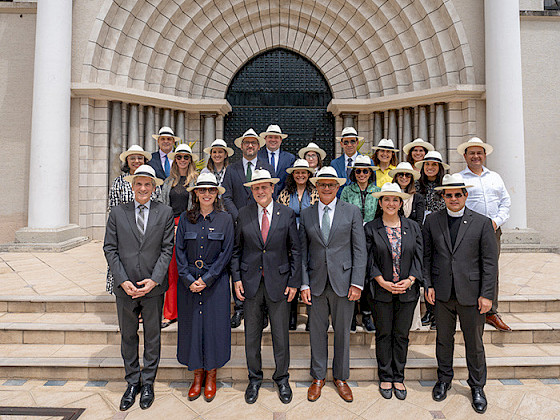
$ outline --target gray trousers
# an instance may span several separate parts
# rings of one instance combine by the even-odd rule
[[[497,276],[496,280],[496,284],[495,295],[493,300],[491,309],[488,311],[487,315],[493,315],[498,313],[498,306],[499,284],[499,270]],[[498,248],[498,257],[499,257],[501,249],[501,237],[502,233],[501,228],[498,228],[495,232],[496,239]]]
[[[290,362],[289,335],[289,305],[286,298],[274,303],[270,298],[262,279],[257,292],[253,298],[248,298],[243,302],[245,335],[245,350],[250,382],[256,382],[261,383],[263,379],[261,351],[263,323],[266,309],[268,309],[272,339],[274,357],[276,369],[271,379],[278,383],[288,382],[289,375],[288,370]]]
[[[160,358],[161,342],[161,324],[164,294],[152,297],[145,297],[134,299],[128,297],[122,298],[117,296],[116,301],[118,318],[121,335],[121,354],[124,362],[125,372],[125,379],[128,384],[153,384],[156,376]],[[138,334],[139,322],[138,316],[141,312],[143,320],[144,342],[143,369],[141,370],[139,364],[139,338]]]
[[[348,380],[350,372],[349,364],[350,354],[350,329],[354,310],[355,302],[349,301],[347,297],[339,297],[333,290],[328,280],[325,289],[320,296],[312,296],[312,302],[309,312],[311,356],[311,376],[315,379],[321,380],[325,379],[327,374],[328,348],[329,308],[331,315],[334,334],[333,378],[340,380]]]

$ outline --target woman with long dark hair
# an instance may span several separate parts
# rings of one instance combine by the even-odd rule
[[[401,187],[401,191],[410,195],[408,199],[403,200],[403,210],[405,217],[415,221],[422,227],[425,209],[425,200],[423,195],[417,193],[414,182],[420,178],[420,173],[412,168],[411,164],[408,162],[402,162],[397,165],[397,167],[389,172],[389,175],[393,178],[393,182],[397,184]]]
[[[176,234],[176,255],[179,278],[177,289],[178,329],[177,344],[177,360],[188,367],[188,371],[194,371],[194,379],[188,394],[189,401],[201,396],[204,381],[204,399],[209,402],[213,400],[216,392],[216,370],[226,364],[231,356],[230,297],[229,275],[227,268],[233,251],[234,237],[233,221],[230,215],[225,211],[220,196],[225,190],[219,185],[214,174],[204,173],[199,176],[195,184],[187,188],[193,198],[193,207],[181,215]]]
[[[209,155],[206,168],[201,171],[201,173],[209,172],[214,174],[220,186],[225,174],[226,169],[229,164],[229,158],[234,155],[234,150],[226,145],[228,144],[223,139],[215,139],[209,147],[204,148],[204,152]]]
[[[430,151],[435,151],[434,146],[420,138],[418,138],[413,141],[403,146],[403,151],[407,156],[406,161],[411,164],[411,165],[415,171],[419,172],[419,169],[415,168],[415,163],[420,161],[424,159],[425,155]]]
[[[378,167],[375,173],[376,181],[376,185],[381,188],[386,182],[392,182],[392,179],[389,175],[389,171],[395,168],[398,163],[397,153],[399,149],[394,146],[393,140],[389,139],[381,139],[378,144],[379,145],[373,147],[374,153],[372,158],[374,165]]]

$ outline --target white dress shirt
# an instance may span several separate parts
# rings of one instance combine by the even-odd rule
[[[147,225],[149,214],[151,201],[150,200],[143,205],[147,207],[142,211],[144,212],[143,217],[144,215],[144,232],[146,232]],[[140,211],[139,206],[141,205],[135,200],[134,199],[135,209],[135,220],[138,220],[138,216]]]
[[[269,228],[270,226],[272,221],[274,200],[271,200],[271,201],[267,207],[266,206],[267,215],[269,222]],[[257,203],[258,210],[258,214],[259,228],[262,229],[262,220],[265,208],[261,206],[261,205]]]
[[[256,156],[253,160],[249,161],[244,157],[243,156],[242,161],[245,175],[247,172],[247,168],[248,162],[251,162],[251,168],[252,174],[256,168],[258,158]]]
[[[358,155],[358,152],[357,152],[352,156],[350,157],[345,154],[344,155],[345,163],[344,161],[345,167],[348,166],[348,159],[351,158],[352,160],[352,167],[355,163],[356,159]]]
[[[509,219],[509,213],[511,204],[511,200],[504,183],[499,174],[484,167],[481,176],[475,174],[467,167],[460,173],[467,185],[473,185],[473,187],[468,189],[468,197],[466,203],[467,207],[492,219],[496,224],[498,228]]]

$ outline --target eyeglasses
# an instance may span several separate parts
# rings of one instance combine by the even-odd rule
[[[448,199],[450,199],[454,197],[457,198],[461,198],[465,195],[462,193],[453,193],[455,194],[449,193],[445,193],[447,194],[443,194],[444,197]]]
[[[359,174],[358,175],[363,173],[364,174],[368,174],[370,173],[370,169],[355,169],[355,174]]]
[[[357,143],[357,140],[353,140],[355,139],[351,140],[346,140],[341,143],[344,145],[354,144]]]
[[[204,188],[200,187],[202,188],[197,188],[200,194],[207,194],[205,193],[216,194],[218,191],[218,189],[214,187],[206,188]]]
[[[319,182],[315,185],[319,188],[328,189],[334,189],[339,187],[338,183],[325,183]]]
[[[132,161],[143,161],[145,160],[144,156],[139,156],[131,155],[133,156],[128,156],[128,159]]]
[[[259,144],[258,141],[247,141],[243,140],[242,143],[244,145],[253,146],[257,146]]]
[[[397,176],[411,178],[412,176],[412,174],[408,173],[398,173]]]
[[[179,161],[182,160],[190,160],[191,158],[191,156],[189,155],[181,155],[177,154],[175,157],[175,160]]]

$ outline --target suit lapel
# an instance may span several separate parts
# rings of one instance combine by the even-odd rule
[[[130,225],[132,231],[139,243],[141,243],[143,238],[141,236],[136,223],[135,210],[134,200],[133,202],[126,203],[124,207],[125,213]]]
[[[315,228],[317,232],[317,234],[321,239],[321,240],[325,246],[327,245],[323,237],[319,221],[319,200],[315,205],[314,204],[315,208],[311,213],[311,217],[312,217],[311,223]]]
[[[387,234],[387,232],[381,218],[378,218],[376,222],[376,226],[379,234],[385,243],[390,253],[392,250]]]
[[[240,179],[241,183],[241,187],[245,190],[246,194],[250,196],[251,195],[250,188],[246,187],[243,184],[248,181],[246,181],[246,174],[244,171],[243,163],[242,160],[241,160],[236,163],[239,165],[236,165],[235,169]],[[255,168],[252,168],[253,172]]]
[[[454,252],[451,244],[451,240],[448,223],[447,222],[447,215],[446,210],[439,212],[437,218],[438,216],[438,221],[440,225],[440,228],[444,236],[444,238],[450,252]]]
[[[264,243],[262,238],[262,234],[260,228],[259,221],[258,206],[255,201],[247,205],[252,207],[250,214],[254,215],[254,217],[251,217],[251,224],[255,235],[256,235],[260,242],[261,246],[265,247],[264,246]],[[269,232],[270,234],[270,230],[269,228]]]
[[[267,239],[265,245],[269,243],[271,237],[274,231],[278,225],[280,217],[281,217],[279,209],[279,204],[275,202],[274,202],[272,211],[275,215],[271,215],[272,219],[267,237]]]
[[[343,202],[339,199],[338,198],[335,208],[333,221],[332,219],[331,223],[331,227],[329,233],[329,237],[327,243],[328,244],[334,236],[334,233],[340,223],[341,218],[344,217],[343,210],[340,208],[344,205],[340,204]]]
[[[150,204],[150,208],[145,232],[143,238],[143,240],[150,235],[151,231],[153,228],[153,226],[156,222],[159,214],[159,210],[158,206],[153,200]]]
[[[459,245],[462,240],[467,229],[470,227],[472,219],[472,213],[466,208],[461,222],[459,228],[454,248],[453,249],[453,253],[457,249]]]

